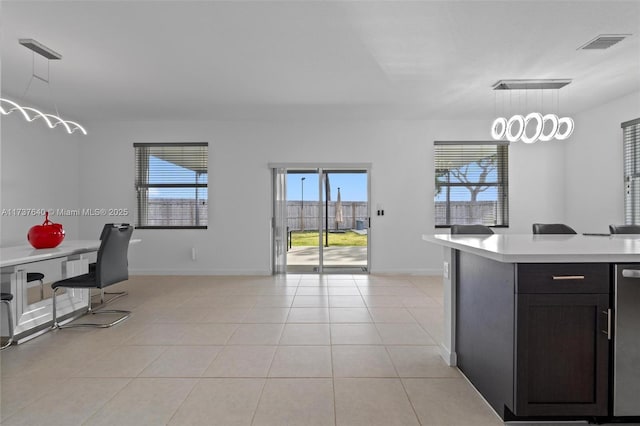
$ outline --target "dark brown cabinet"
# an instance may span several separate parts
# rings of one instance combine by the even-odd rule
[[[607,416],[609,400],[609,334],[611,265],[602,263],[547,264],[539,263],[516,264],[504,263],[467,253],[457,252],[456,311],[456,349],[458,366],[503,419],[514,420],[521,418],[561,418],[568,419]]]
[[[515,371],[514,386],[515,414],[522,416],[606,416],[608,409],[609,335],[609,280],[610,272],[608,264],[518,264],[517,269],[516,296],[516,324],[514,364]]]

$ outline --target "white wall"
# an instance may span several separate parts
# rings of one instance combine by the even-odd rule
[[[572,137],[566,141],[566,174],[565,178],[566,194],[565,205],[566,213],[566,222],[572,226],[579,232],[608,232],[608,224],[624,224],[623,148],[621,123],[640,117],[640,92],[636,92],[589,111],[584,112],[575,116],[576,129]]]
[[[376,121],[334,122],[139,122],[92,124],[90,141],[81,145],[81,176],[80,197],[83,206],[94,208],[127,208],[133,213],[135,202],[133,186],[133,142],[208,141],[210,145],[209,187],[210,201],[209,230],[137,230],[135,235],[144,241],[129,252],[132,273],[211,274],[267,274],[270,270],[270,246],[271,186],[268,162],[371,162],[371,204],[384,204],[385,217],[372,216],[372,272],[393,273],[438,273],[441,268],[441,249],[421,241],[421,234],[433,232],[433,140],[487,140],[489,123],[482,121]],[[559,145],[512,146],[510,162],[511,232],[529,232],[532,220],[562,220],[564,212],[562,181],[563,151]],[[135,222],[132,214],[127,218],[82,217],[81,232],[84,238],[95,238],[104,222],[111,220]],[[198,261],[190,260],[192,246],[198,250]]]
[[[562,145],[553,142],[545,143],[538,142],[534,144],[513,143],[510,147],[509,177],[510,181],[510,226],[507,233],[531,234],[533,222],[562,222],[565,216],[564,203],[564,150]]]
[[[96,238],[104,222],[134,221],[135,192],[133,186],[133,143],[161,141],[208,141],[210,145],[210,225],[207,231],[137,230],[135,235],[144,241],[131,250],[130,260],[132,273],[219,274],[267,274],[270,269],[270,233],[271,197],[269,162],[363,162],[372,164],[372,205],[384,204],[385,217],[372,217],[372,272],[437,273],[441,268],[441,249],[421,241],[421,233],[433,233],[433,140],[488,140],[488,123],[484,121],[390,121],[266,122],[157,122],[87,123],[90,133],[85,137],[48,129],[40,123],[26,123],[18,117],[8,116],[1,119],[1,209],[24,208],[127,208],[132,213],[127,217],[56,217],[65,227],[68,238]],[[532,222],[567,222],[581,232],[604,232],[608,223],[622,223],[623,201],[621,133],[620,122],[640,117],[640,93],[634,93],[593,110],[576,115],[576,131],[570,140],[560,143],[512,144],[510,151],[510,227],[497,232],[530,233]],[[23,244],[28,227],[41,221],[40,217],[3,215],[0,221],[1,245]],[[198,261],[190,260],[192,246],[198,249]]]
[[[20,211],[15,215],[13,209],[80,209],[79,200],[80,163],[79,146],[83,141],[83,137],[76,134],[69,135],[61,128],[50,129],[42,122],[36,121],[28,124],[17,112],[1,118],[0,130],[1,194],[0,208],[4,212],[0,218],[0,244],[7,246],[23,244],[27,243],[26,235],[30,227],[44,222],[44,216],[36,216]],[[78,229],[79,217],[72,217],[51,216],[54,222],[62,223],[68,239],[79,239]]]

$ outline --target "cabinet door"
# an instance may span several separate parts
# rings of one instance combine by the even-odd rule
[[[517,299],[516,352],[516,381],[515,386],[516,416],[603,416],[608,414],[609,337],[607,333],[609,298],[608,294],[518,294]]]

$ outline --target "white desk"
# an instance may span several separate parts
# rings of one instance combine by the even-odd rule
[[[43,262],[52,260],[60,262],[61,266],[55,265],[57,269],[55,275],[50,280],[63,279],[87,273],[89,261],[94,261],[100,245],[100,240],[68,240],[62,242],[58,247],[50,249],[35,249],[28,244],[17,246],[0,248],[1,291],[13,293],[12,307],[15,341],[19,342],[48,327],[52,320],[52,299],[48,298],[32,303],[28,303],[26,273],[38,271],[38,263],[42,266]],[[58,317],[75,313],[89,308],[90,292],[86,289],[67,289],[65,293],[57,296],[57,305]],[[132,244],[141,240],[131,240]],[[4,322],[3,329],[7,329]]]
[[[100,240],[72,240],[70,241],[63,241],[58,247],[50,249],[35,249],[31,246],[26,244],[12,247],[0,247],[0,267],[3,268],[9,266],[22,265],[51,259],[60,258],[92,252],[97,252],[100,244]]]
[[[26,272],[38,272],[40,267],[59,268],[51,279],[63,279],[87,273],[89,260],[94,259],[100,244],[99,240],[76,241],[70,240],[61,243],[58,247],[50,249],[35,249],[28,244],[17,246],[0,248],[0,259],[1,283],[3,291],[13,293],[12,307],[15,341],[19,342],[48,327],[52,320],[52,298],[47,298],[32,303],[28,302]],[[90,296],[89,290],[83,289],[70,289],[58,296],[58,315],[63,316],[87,309],[89,304]],[[53,262],[41,263],[50,260],[58,261],[59,264]]]

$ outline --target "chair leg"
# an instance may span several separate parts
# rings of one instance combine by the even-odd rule
[[[56,295],[59,288],[60,287],[58,287],[53,290],[52,301],[53,321],[52,327],[50,328],[55,329],[60,328],[60,327],[57,321],[56,302]]]
[[[104,328],[108,328],[120,323],[125,320],[131,315],[131,311],[119,310],[100,310],[89,312],[93,315],[102,314],[104,313],[109,314],[115,313],[122,314],[119,318],[109,323],[104,324],[100,323],[83,323],[73,324],[59,325],[56,327],[60,329],[69,328],[81,327]]]
[[[87,323],[71,324],[61,325],[57,323],[56,314],[56,292],[59,288],[54,289],[53,298],[53,323],[52,328],[62,329],[65,328],[84,327],[103,328],[109,328],[125,320],[131,315],[131,311],[121,310],[106,310],[100,309],[98,310],[92,309],[91,300],[89,300],[89,306],[86,313],[94,315],[105,313],[112,313],[121,314],[121,316],[114,321],[105,324],[97,323]],[[105,305],[103,304],[99,306]]]
[[[9,332],[9,337],[8,341],[4,345],[0,347],[0,351],[10,346],[13,342],[14,335],[13,326],[12,316],[11,305],[9,301],[3,300],[1,302],[2,304],[6,304],[7,310],[7,316]]]
[[[105,289],[100,289],[100,294],[95,294],[91,296],[92,298],[98,296],[100,296],[100,303],[91,309],[91,310],[98,309],[101,307],[111,303],[112,302],[121,297],[128,295],[128,291],[116,292],[107,292],[103,290]],[[115,296],[105,301],[105,295],[111,295]]]

